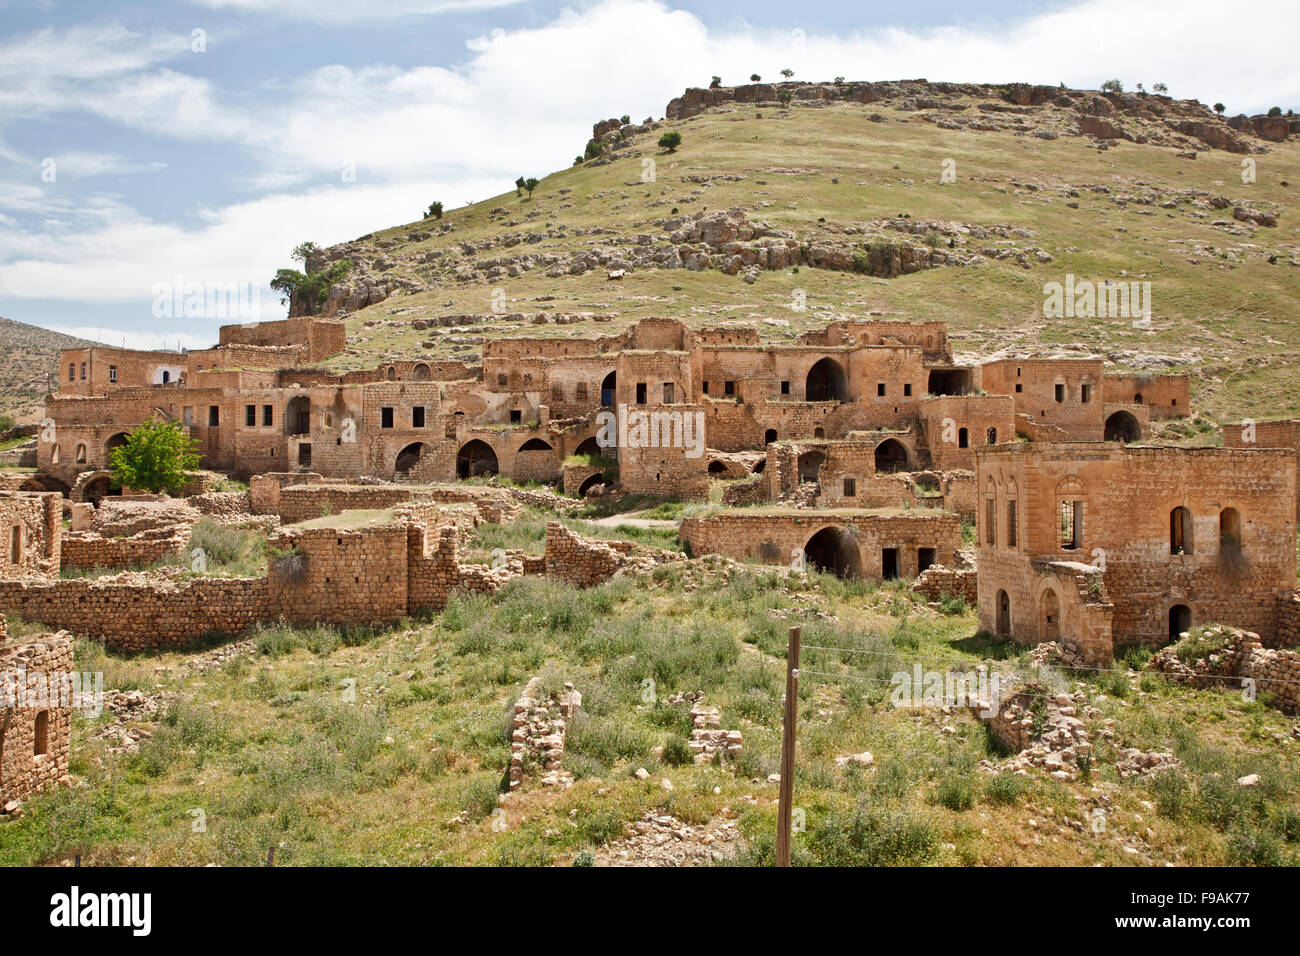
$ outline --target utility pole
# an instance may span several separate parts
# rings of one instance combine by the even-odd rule
[[[791,827],[798,696],[798,682],[801,641],[801,625],[790,627],[787,651],[787,673],[785,694],[783,700],[784,709],[779,790],[778,827],[776,846],[776,865],[781,868],[790,866],[791,846]]]

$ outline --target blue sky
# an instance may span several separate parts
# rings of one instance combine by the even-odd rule
[[[539,175],[568,165],[598,117],[625,114],[660,117],[669,98],[719,72],[729,83],[791,67],[799,78],[1017,80],[1094,88],[1105,78],[1168,84],[1172,95],[1226,103],[1233,113],[1300,106],[1300,77],[1291,45],[1300,16],[1291,0],[1261,0],[1237,11],[1216,0],[1134,3],[1129,0],[971,5],[941,0],[921,4],[745,2],[673,3],[666,0],[586,0],[568,3],[491,0],[185,0],[154,2],[0,0],[0,316],[140,347],[207,345],[223,317],[159,317],[153,307],[157,291],[178,284],[234,284],[257,291],[261,318],[283,312],[265,284],[297,241],[335,242],[416,218],[434,197],[451,207],[505,192],[518,174]]]

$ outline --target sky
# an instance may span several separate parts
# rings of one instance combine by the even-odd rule
[[[1293,54],[1300,4],[1285,0],[1226,5],[1220,0],[1086,0],[1043,3],[895,2],[671,2],[667,0],[235,0],[0,0],[0,315],[119,346],[146,348],[207,347],[225,322],[279,317],[285,310],[266,284],[301,240],[328,245],[419,218],[435,198],[449,209],[512,191],[515,178],[567,168],[602,116],[661,117],[669,99],[717,74],[729,84],[791,68],[797,79],[874,81],[918,77],[959,82],[1030,82],[1096,89],[1105,79],[1168,84],[1170,95],[1226,104],[1230,114],[1300,107],[1300,59]],[[199,312],[175,308],[177,294],[196,287],[236,292]],[[222,300],[242,310],[220,315]]]

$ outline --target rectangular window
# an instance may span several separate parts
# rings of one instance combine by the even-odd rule
[[[1008,501],[1007,510],[1007,543],[1009,548],[1016,548],[1018,539],[1017,528],[1018,523],[1017,518],[1017,502],[1014,498]]]
[[[425,427],[425,406],[416,406],[412,408],[412,428],[421,428]]]
[[[109,380],[112,384],[117,382],[117,367],[114,365],[109,365]]]
[[[993,497],[986,500],[985,519],[985,540],[987,545],[992,546],[996,545],[996,501]]]
[[[909,397],[913,395],[912,388],[912,384],[908,383],[905,383],[903,389],[904,387],[904,396]]]
[[[246,427],[256,427],[256,405],[251,404],[246,406]]]
[[[520,424],[522,420],[521,410],[516,409],[510,410],[510,424]]]
[[[1091,384],[1081,384],[1081,403],[1086,404],[1090,402],[1091,388]]]
[[[1018,382],[1015,386],[1015,392],[1019,393],[1023,392],[1023,384]]]
[[[878,397],[882,397],[886,396],[886,383],[880,382],[877,386],[877,393]]]
[[[735,389],[735,385],[734,381],[724,381],[724,394],[728,396],[734,395]]]
[[[1082,547],[1083,527],[1083,501],[1063,501],[1060,505],[1061,544],[1062,550],[1077,550]]]
[[[663,404],[673,404],[675,401],[675,394],[674,383],[670,382],[665,382],[663,385]]]
[[[219,427],[220,419],[220,411],[219,406],[213,405],[209,407],[208,423],[209,427]]]
[[[782,381],[781,384],[780,392],[782,395],[786,395],[790,394],[790,381]]]
[[[381,407],[381,428],[390,429],[394,427],[394,407]]]
[[[636,404],[646,404],[647,400],[647,383],[637,383],[636,388]]]
[[[561,403],[564,399],[562,386],[558,385],[552,385],[551,390],[551,401],[554,403]]]
[[[68,367],[69,369],[68,379],[70,382],[75,381],[75,363],[70,363]]]
[[[80,377],[82,381],[86,380],[87,376],[87,363],[82,361],[80,368]]]
[[[702,390],[705,395],[709,394],[709,382],[705,379],[702,383]]]
[[[855,478],[849,478],[845,477],[843,483],[843,493],[845,497],[856,497],[856,482]]]
[[[273,406],[268,404],[262,406],[262,425],[265,427],[269,427],[273,425]]]
[[[1055,401],[1058,403],[1062,403],[1065,401],[1066,385],[1059,383],[1055,385]]]
[[[579,402],[583,402],[587,400],[587,387],[586,383],[578,383],[575,388],[575,401]]]
[[[183,424],[187,427],[191,427],[193,424],[193,408],[186,405],[183,409]]]
[[[499,374],[497,378],[499,388],[500,387],[506,387],[508,383],[507,375],[503,374]]]

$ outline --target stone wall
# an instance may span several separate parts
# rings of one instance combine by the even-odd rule
[[[73,644],[68,634],[59,632],[11,641],[6,638],[5,619],[0,615],[0,814],[14,812],[19,802],[41,791],[62,784],[67,778],[70,747],[70,731],[73,700],[69,697],[73,660]]]
[[[0,577],[20,575],[47,575],[57,573],[61,562],[62,516],[62,497],[56,493],[20,492],[0,492]]]
[[[924,595],[929,601],[941,601],[950,597],[958,597],[971,607],[978,606],[978,576],[975,568],[953,569],[937,564],[923,571],[912,586],[912,591]]]
[[[163,561],[183,556],[189,540],[189,528],[181,526],[148,530],[126,537],[107,537],[96,532],[71,532],[64,535],[61,548],[61,568],[73,569],[147,567]]]

